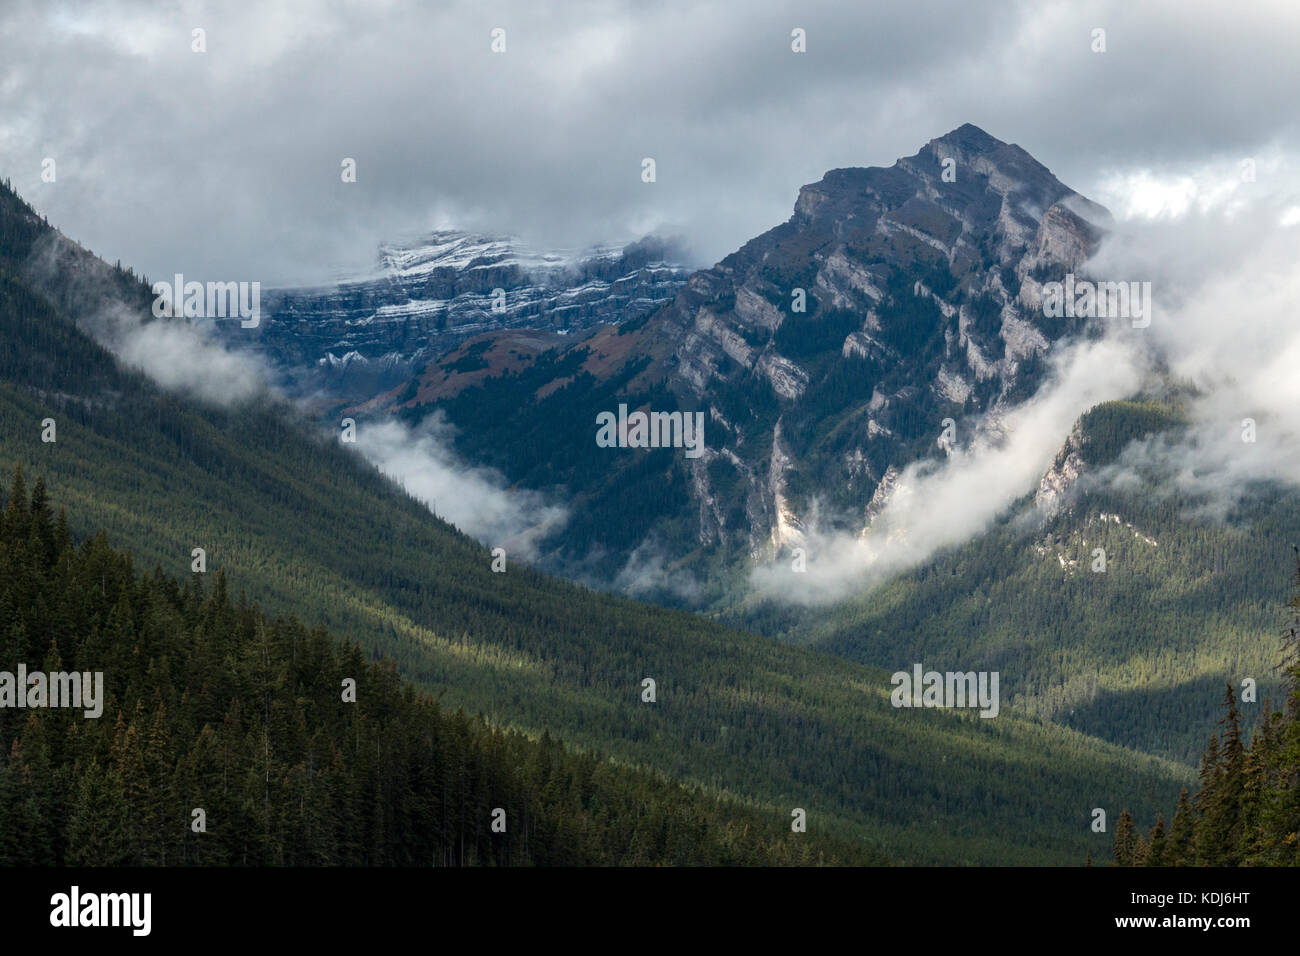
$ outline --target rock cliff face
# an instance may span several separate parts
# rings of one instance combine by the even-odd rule
[[[772,468],[751,468],[747,493],[767,500],[745,513],[764,516],[764,527],[699,529],[705,538],[742,532],[751,550],[763,542],[788,545],[818,499],[864,527],[887,490],[886,475],[933,449],[944,418],[962,419],[1020,401],[1031,393],[1042,374],[1037,360],[1068,327],[1041,314],[1039,283],[1082,269],[1110,219],[1106,211],[1063,185],[1027,153],[968,124],[887,168],[839,169],[801,190],[791,220],[753,240],[711,269],[698,273],[652,321],[658,339],[677,344],[662,366],[684,404],[760,407],[772,402],[786,439],[759,414],[729,414],[712,429],[710,454],[757,465],[756,456],[771,456]]]
[[[671,246],[655,240],[582,252],[533,253],[511,239],[478,236],[456,231],[437,231],[417,243],[382,247],[375,273],[322,288],[269,290],[263,297],[263,320],[257,331],[226,329],[232,344],[261,350],[295,395],[316,394],[342,402],[362,400],[411,378],[428,362],[472,337],[493,330],[523,328],[579,333],[599,325],[640,317],[669,302],[688,277]]]
[[[1072,493],[1086,465],[1083,453],[1081,423],[1076,422],[1052,466],[1042,477],[1034,499],[1036,508],[1047,517],[1053,517],[1068,505]]]

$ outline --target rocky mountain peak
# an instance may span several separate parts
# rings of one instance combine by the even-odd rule
[[[965,123],[946,134],[930,141],[926,146],[933,148],[940,145],[953,150],[958,150],[970,155],[996,153],[1008,147],[1008,144],[992,136],[975,124]],[[1018,150],[1018,146],[1011,147]]]
[[[724,410],[704,461],[693,466],[703,515],[717,514],[715,483],[733,496],[746,487],[747,542],[782,541],[820,501],[823,515],[838,509],[857,528],[870,519],[890,473],[935,452],[934,437],[947,417],[973,428],[977,416],[1028,398],[1041,376],[1041,357],[1069,328],[1044,316],[1036,297],[1040,280],[1078,268],[1094,253],[1109,215],[1068,187],[1026,151],[967,123],[887,167],[833,169],[801,190],[792,217],[700,274],[652,321],[658,341],[672,343],[672,354],[663,364],[669,383],[686,404]],[[700,528],[700,539],[724,539],[727,528]]]
[[[1087,263],[1103,232],[1106,212],[1065,185],[1027,152],[967,123],[887,167],[834,169],[800,190],[792,216],[676,288],[670,302],[648,314],[550,346],[550,358],[522,361],[525,350],[505,332],[494,332],[429,365],[419,384],[395,388],[387,400],[418,414],[420,407],[460,408],[466,454],[481,453],[515,480],[560,483],[571,497],[619,516],[555,544],[562,561],[581,562],[595,552],[610,566],[653,537],[672,561],[716,548],[750,558],[785,550],[816,522],[859,534],[886,503],[895,477],[914,461],[944,454],[935,441],[951,419],[962,446],[989,420],[1032,395],[1044,376],[1044,356],[1055,340],[1080,331],[1079,323],[1046,316],[1038,303],[1038,284]],[[652,501],[631,519],[611,503],[627,496],[629,457],[606,456],[578,469],[595,415],[620,403],[706,413],[707,435],[701,457],[675,460],[662,475],[637,471],[637,493]],[[496,419],[475,414],[469,394],[493,376],[494,403],[510,410],[507,435],[494,433]],[[650,489],[666,481],[683,492],[674,496]],[[495,455],[498,448],[544,450],[528,454]],[[554,439],[557,420],[566,422],[564,440]]]

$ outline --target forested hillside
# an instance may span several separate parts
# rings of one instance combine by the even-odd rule
[[[224,569],[232,591],[245,592],[271,615],[291,615],[359,644],[368,657],[386,655],[417,688],[438,695],[444,707],[480,713],[496,728],[554,735],[578,751],[598,752],[745,803],[784,822],[797,806],[828,833],[882,847],[889,857],[910,862],[1076,863],[1094,843],[1086,825],[1093,806],[1122,804],[1152,814],[1191,779],[1186,770],[1016,712],[1006,705],[994,721],[963,712],[893,709],[887,672],[547,578],[510,559],[505,574],[492,573],[489,551],[438,520],[351,452],[274,402],[220,408],[179,397],[128,371],[78,329],[73,319],[92,308],[87,288],[117,288],[118,298],[145,308],[137,281],[66,245],[68,263],[51,273],[29,265],[43,224],[9,192],[1,198],[0,303],[0,459],[45,477],[50,496],[68,507],[70,534],[87,538],[101,528],[142,567],[160,566],[166,576],[188,575],[194,547],[206,549],[208,573]],[[57,442],[42,442],[42,420],[58,422]],[[658,682],[654,705],[640,699],[645,678]]]
[[[573,754],[546,735],[539,740],[490,728],[403,683],[390,662],[367,662],[362,652],[292,618],[268,619],[256,605],[232,602],[222,573],[206,588],[200,574],[180,583],[159,571],[141,573],[100,534],[76,545],[61,509],[56,520],[40,479],[29,497],[17,473],[0,529],[0,619],[3,667],[27,662],[29,671],[103,673],[102,716],[88,719],[78,708],[0,708],[0,865],[726,865],[882,863],[885,859],[860,843],[832,839],[815,822],[808,833],[793,833],[786,821],[587,754]]]
[[[1137,828],[1132,814],[1124,810],[1116,826],[1112,859],[1118,866],[1300,866],[1300,555],[1297,551],[1297,593],[1290,603],[1295,615],[1283,641],[1281,667],[1284,674],[1285,698],[1281,709],[1268,709],[1257,722],[1252,735],[1245,731],[1237,694],[1231,683],[1226,685],[1220,731],[1211,735],[1200,760],[1199,789],[1192,799],[1184,789],[1168,825],[1162,813],[1144,836]]]
[[[808,610],[771,605],[745,607],[725,616],[730,622],[882,667],[913,660],[933,661],[936,667],[993,668],[1003,673],[1003,691],[1022,709],[1107,740],[1194,765],[1225,680],[1256,679],[1263,694],[1278,692],[1274,655],[1276,569],[1300,538],[1300,495],[1274,485],[1242,490],[1244,498],[1225,519],[1198,511],[1202,502],[1162,489],[1156,478],[1129,491],[1088,479],[1113,462],[1130,440],[1179,427],[1175,406],[1114,401],[1084,415],[1076,443],[1086,468],[1066,506],[1054,515],[1037,513],[1028,497],[1012,510],[1011,517],[959,548],[939,554],[930,563],[836,607]],[[1097,548],[1105,549],[1105,572],[1093,571]],[[1243,719],[1251,725],[1260,707],[1246,706]]]

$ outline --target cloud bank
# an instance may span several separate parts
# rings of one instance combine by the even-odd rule
[[[1295,155],[1300,137],[1293,91],[1300,86],[1300,8],[1287,0],[1262,0],[1239,14],[1173,0],[1060,3],[941,0],[847,4],[840,0],[652,3],[447,0],[439,3],[270,0],[241,5],[214,0],[8,0],[0,6],[0,170],[43,214],[111,260],[119,258],[155,279],[180,272],[202,280],[261,281],[266,287],[324,281],[371,266],[378,244],[442,225],[520,234],[537,248],[575,248],[649,232],[687,235],[709,263],[789,217],[799,188],[837,167],[887,164],[967,121],[1026,148],[1071,186],[1095,198],[1104,179],[1182,162],[1257,156],[1272,144]],[[657,160],[657,182],[640,181],[644,157]],[[357,160],[357,182],[340,181],[345,157]],[[791,30],[806,30],[806,53],[791,52]],[[1092,53],[1092,30],[1106,29],[1107,52]],[[57,182],[41,181],[44,158],[57,160]],[[505,29],[506,52],[490,51],[494,28]],[[206,30],[206,53],[192,52],[194,29]]]
[[[535,560],[537,545],[544,536],[567,519],[567,509],[536,490],[510,488],[502,475],[492,469],[466,466],[451,450],[451,428],[439,412],[412,430],[398,421],[362,422],[357,425],[357,448],[372,462],[440,517],[489,546],[505,548],[508,560],[518,559]]]
[[[1181,438],[1159,437],[1129,447],[1118,463],[1098,477],[1125,487],[1143,479],[1154,494],[1176,494],[1201,514],[1221,519],[1261,482],[1300,484],[1300,324],[1295,317],[1300,294],[1300,193],[1295,188],[1295,167],[1279,164],[1253,183],[1230,175],[1228,170],[1211,170],[1185,176],[1179,193],[1187,197],[1127,223],[1122,240],[1104,247],[1095,267],[1115,270],[1120,259],[1167,290],[1173,309],[1150,328],[1151,346],[1175,381],[1189,383],[1197,392],[1189,408],[1191,425]]]
[[[824,534],[814,525],[805,532],[806,571],[795,573],[788,562],[756,568],[751,580],[759,594],[800,603],[814,604],[841,599],[929,559],[937,550],[958,545],[986,529],[1018,499],[1037,485],[1078,416],[1096,403],[1128,395],[1142,380],[1142,362],[1133,349],[1120,340],[1106,340],[1071,345],[1056,355],[1049,380],[1032,399],[1000,415],[986,417],[969,444],[959,444],[940,465],[930,461],[912,463],[901,472],[885,506],[864,535]]]

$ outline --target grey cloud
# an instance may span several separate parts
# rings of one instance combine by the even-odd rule
[[[1297,132],[1291,94],[1300,78],[1296,11],[1281,3],[1234,15],[1199,4],[1102,2],[1083,4],[920,2],[903,4],[661,3],[291,3],[165,5],[119,0],[90,4],[16,0],[0,11],[1,172],[60,226],[99,252],[158,277],[178,271],[210,279],[286,284],[325,279],[368,266],[379,241],[441,224],[520,234],[534,244],[572,247],[654,231],[687,235],[704,261],[714,261],[789,215],[798,187],[836,166],[885,164],[967,120],[1023,146],[1087,195],[1112,171],[1296,147]],[[40,159],[49,155],[60,163],[57,184],[40,183]],[[1107,53],[1091,53],[1088,34],[1095,26],[1107,29]],[[341,158],[358,160],[358,183],[339,182]],[[489,30],[507,29],[507,53],[489,52]],[[808,31],[808,53],[790,53],[790,29]],[[640,182],[640,160],[657,159],[658,183]],[[191,53],[190,30],[206,28],[208,53]]]

